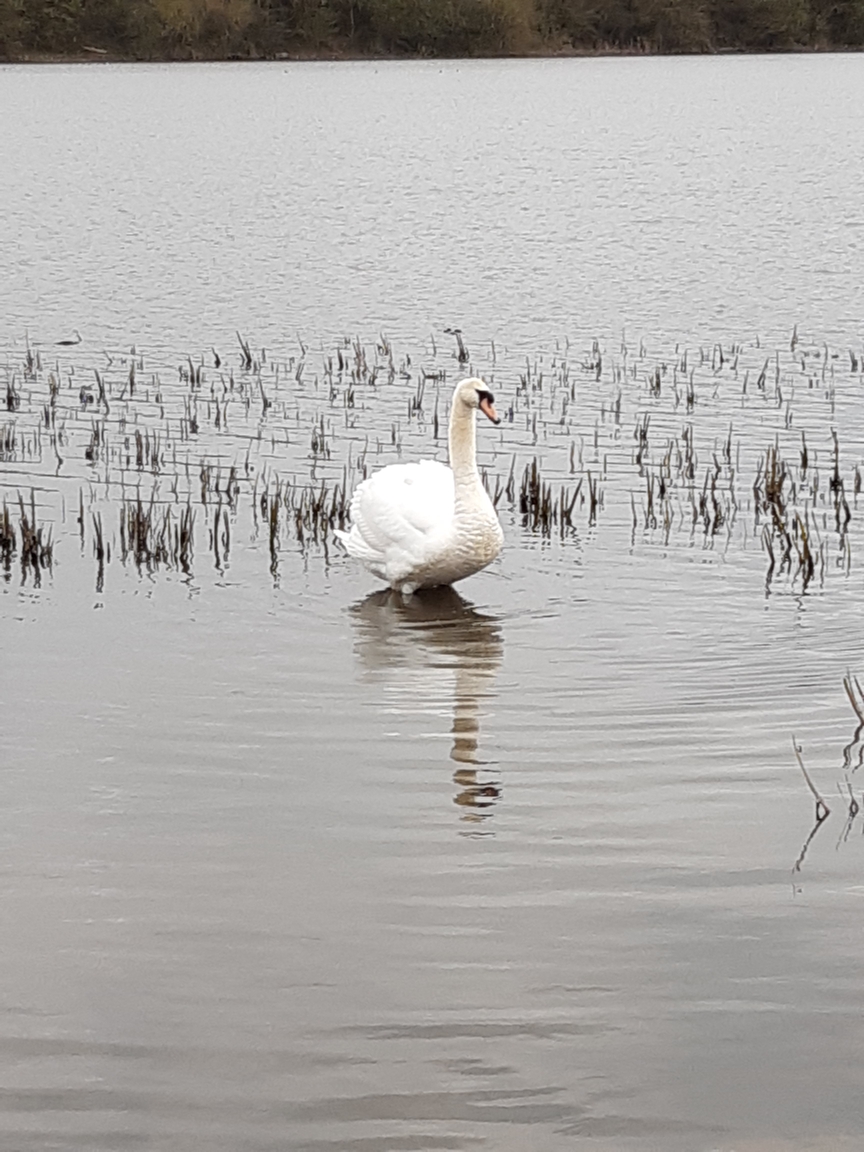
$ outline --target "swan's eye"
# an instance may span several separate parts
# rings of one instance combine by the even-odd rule
[[[491,404],[494,404],[494,396],[489,390],[481,390],[477,389],[478,403],[485,400]]]

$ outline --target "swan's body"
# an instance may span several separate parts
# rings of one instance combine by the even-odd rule
[[[480,379],[463,380],[454,392],[450,415],[449,436],[450,468],[434,460],[387,466],[361,483],[354,492],[351,505],[351,531],[339,533],[348,553],[393,587],[408,595],[419,588],[450,585],[484,568],[499,555],[504,539],[495,510],[484,488],[476,464],[475,413],[478,408],[497,424],[492,395]]]

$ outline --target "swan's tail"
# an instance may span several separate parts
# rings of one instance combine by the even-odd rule
[[[371,547],[356,524],[351,527],[350,531],[334,530],[335,534],[348,554],[354,558],[369,566],[377,573],[383,559],[379,550]]]

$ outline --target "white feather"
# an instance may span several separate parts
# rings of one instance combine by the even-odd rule
[[[348,553],[393,587],[409,594],[417,588],[450,584],[485,567],[500,553],[503,537],[497,517],[475,467],[474,417],[478,402],[478,389],[486,390],[481,381],[468,380],[457,386],[451,410],[450,433],[450,455],[457,472],[438,461],[428,461],[387,466],[361,483],[354,492],[351,505],[351,530],[338,533]]]
[[[380,577],[394,584],[406,581],[415,567],[429,562],[445,545],[454,514],[454,477],[451,469],[437,461],[422,461],[417,463],[391,465],[374,474],[358,486],[353,495],[351,505],[352,531],[341,534],[348,552]]]

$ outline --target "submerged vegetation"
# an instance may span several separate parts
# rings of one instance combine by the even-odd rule
[[[430,0],[0,0],[0,60],[72,56],[180,60],[332,55],[486,56],[578,52],[654,52],[663,53],[851,48],[864,46],[864,0],[662,0]]]

